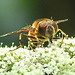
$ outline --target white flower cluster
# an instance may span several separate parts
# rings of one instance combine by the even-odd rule
[[[70,39],[69,37],[69,39],[65,39],[64,38],[63,43],[61,47],[59,47],[59,42],[60,44],[61,40],[53,41],[53,44],[49,45],[51,46],[40,48],[36,48],[34,53],[33,50],[28,50],[26,46],[26,48],[20,48],[14,51],[8,51],[15,48],[16,47],[11,46],[11,48],[7,47],[8,46],[2,47],[0,47],[0,75],[75,75],[75,38]]]

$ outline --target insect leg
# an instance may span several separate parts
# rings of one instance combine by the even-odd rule
[[[35,37],[27,34],[23,34],[21,33],[19,37],[19,42],[21,46],[22,44],[22,36],[24,36],[31,39],[31,41],[28,41],[28,44],[33,51],[34,51],[32,46],[37,47],[35,46],[39,46],[35,44],[41,44],[41,47],[43,47],[42,42],[40,41]],[[33,43],[32,45],[30,44]],[[35,41],[33,41],[34,39]],[[37,40],[38,41],[36,41],[36,40]]]
[[[19,36],[19,44],[22,45],[22,32]]]
[[[31,44],[31,41],[28,41],[28,44],[32,51],[33,50],[34,52],[34,50]]]
[[[19,41],[20,45],[16,48],[12,50],[9,51],[15,51],[15,50],[24,46],[22,43],[22,32],[19,36]]]
[[[52,38],[49,38],[49,42],[53,43],[52,42]]]
[[[68,40],[68,36],[60,29],[59,28],[57,32],[60,31]]]
[[[63,38],[55,37],[51,39],[62,39],[61,43],[60,44],[59,46],[60,48],[63,42]]]
[[[28,38],[31,38],[36,39],[36,38],[27,34],[22,34],[22,32],[19,36],[19,42],[21,46],[22,44],[22,36],[24,36]]]
[[[24,36],[31,39],[37,39],[35,37],[27,34],[22,34],[22,32],[19,36],[19,41],[20,45],[24,45],[22,43],[22,36]],[[31,43],[38,43],[34,41],[28,41],[28,44],[30,48],[34,51],[32,46]]]
[[[19,48],[23,47],[23,45],[21,45],[16,48],[12,50],[9,50],[9,52],[17,50]]]
[[[13,50],[9,50],[12,51],[13,51],[24,46],[22,43],[22,36],[30,37],[28,36],[30,35],[24,34],[21,33],[19,36],[19,40],[20,46],[19,46]]]
[[[33,47],[35,47],[36,48],[37,46],[41,44],[41,47],[44,47],[42,46],[42,42],[39,41],[28,41],[28,44],[30,47],[33,50]],[[34,46],[32,47],[32,46]]]
[[[32,50],[35,52],[34,48],[32,46],[36,47],[36,45],[33,44],[34,42],[33,41],[28,41],[28,44],[31,49]],[[36,42],[35,43],[36,43]],[[32,44],[31,44],[32,43]]]
[[[27,34],[22,34],[22,32],[19,36],[19,40],[20,46],[19,46],[13,50],[9,50],[11,51],[15,51],[15,50],[24,46],[22,43],[22,36],[28,37],[31,38],[36,38],[34,37],[33,37]],[[31,47],[31,46],[30,45],[30,47]]]

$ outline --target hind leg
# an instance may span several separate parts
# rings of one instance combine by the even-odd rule
[[[28,38],[33,38],[34,39],[36,38],[27,34],[22,34],[22,32],[19,36],[19,42],[21,46],[22,44],[22,36],[24,36]]]
[[[33,37],[27,34],[22,34],[22,32],[19,36],[19,43],[20,45],[16,48],[14,50],[10,50],[10,51],[14,51],[18,49],[19,48],[23,47],[24,45],[22,43],[22,36],[28,37],[31,38],[36,38],[34,37]]]

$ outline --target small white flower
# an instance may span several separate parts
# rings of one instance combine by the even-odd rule
[[[75,52],[75,49],[72,47],[71,46],[69,50],[73,52],[74,50]]]

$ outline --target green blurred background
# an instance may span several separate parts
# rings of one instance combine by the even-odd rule
[[[66,22],[62,23],[59,24],[59,28],[63,30],[64,32],[70,36],[75,36],[75,20],[74,22],[75,16],[75,1],[73,0],[0,0],[0,35],[13,31],[17,30],[25,26],[26,25],[32,24],[35,20],[42,18],[49,18],[53,17],[54,22],[55,21],[63,19],[70,19]],[[14,35],[8,36],[6,37],[0,38],[0,42],[3,42],[5,46],[6,43],[9,46],[11,46],[11,43],[14,42],[15,42],[15,45],[19,45],[18,41],[19,42],[18,38],[19,40],[19,34]],[[23,38],[23,40],[25,43],[26,46],[27,44],[27,39],[25,38]]]

